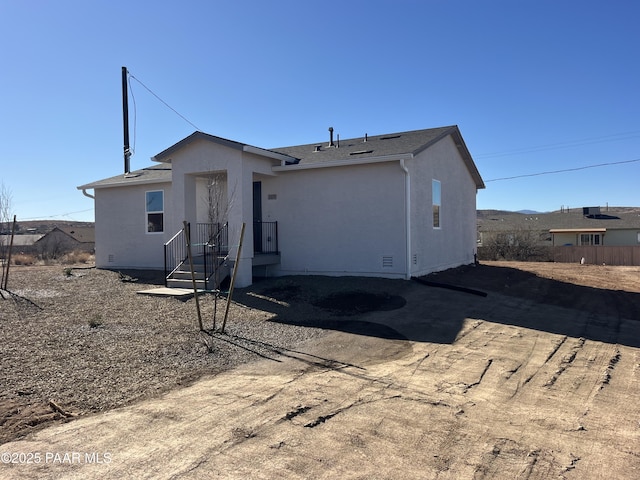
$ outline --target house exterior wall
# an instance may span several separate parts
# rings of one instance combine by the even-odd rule
[[[414,277],[474,262],[477,242],[476,211],[476,185],[464,163],[451,137],[447,137],[422,152],[406,163],[411,175],[411,243],[412,247],[411,262],[411,271]],[[433,228],[432,197],[432,183],[434,179],[439,181],[441,186],[440,228]]]
[[[163,245],[170,237],[171,231],[166,229],[171,223],[172,215],[171,206],[172,188],[170,183],[123,186],[116,188],[101,188],[95,190],[95,215],[98,220],[95,225],[96,247],[96,267],[109,269],[118,268],[153,269],[162,269],[164,265],[164,254]],[[146,210],[146,192],[153,190],[164,190],[164,233],[147,233]]]
[[[263,221],[277,221],[281,262],[279,267],[270,267],[269,274],[282,275],[314,274],[331,275],[359,275],[404,278],[406,270],[406,249],[404,221],[404,174],[397,161],[376,164],[297,170],[282,172],[279,176],[263,179]]]
[[[637,229],[607,229],[605,233],[598,232],[602,237],[602,245],[609,246],[632,246],[639,245],[638,236],[640,232],[640,227]],[[579,232],[566,232],[564,233],[553,233],[555,247],[568,245],[575,246],[579,246]],[[586,230],[585,229],[585,233],[592,233]]]
[[[611,246],[635,246],[640,245],[640,226],[636,229],[620,229],[612,230],[608,229],[604,237],[604,245]]]
[[[170,227],[170,231],[177,232],[183,227],[183,221],[193,222],[205,221],[206,215],[203,208],[203,197],[206,193],[206,185],[203,179],[212,172],[227,173],[227,180],[235,185],[238,181],[238,175],[241,175],[242,151],[202,140],[196,140],[172,156],[172,173],[174,192],[172,199],[172,209],[176,212],[181,212],[181,215],[176,217]]]
[[[196,221],[199,223],[224,223],[228,221],[229,209],[230,206],[228,197],[227,186],[227,177],[225,173],[219,173],[196,178],[196,200],[197,204],[196,213]],[[209,194],[209,183],[212,182],[211,197]],[[210,205],[211,207],[211,216],[210,213]]]

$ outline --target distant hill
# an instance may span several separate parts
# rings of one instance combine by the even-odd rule
[[[514,215],[518,214],[525,215],[530,215],[554,213],[561,213],[561,210],[557,210],[549,212],[542,212],[528,209],[516,211],[503,210],[489,209],[484,210],[477,210],[477,214],[478,218],[482,218],[503,215]],[[600,209],[602,214],[634,214],[632,213],[640,214],[640,207],[625,207],[601,206]],[[570,208],[566,208],[562,213],[582,213],[582,206],[580,207]]]

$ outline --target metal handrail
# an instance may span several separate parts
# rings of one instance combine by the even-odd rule
[[[180,267],[187,258],[187,254],[186,243],[184,239],[184,227],[174,235],[169,241],[164,244],[164,268],[165,286],[167,286],[168,280]]]

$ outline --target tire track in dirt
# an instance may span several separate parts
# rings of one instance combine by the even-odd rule
[[[493,359],[488,359],[487,363],[486,364],[477,381],[473,383],[467,384],[463,389],[462,393],[465,394],[471,389],[477,386],[479,386],[487,373],[493,362]]]
[[[540,366],[529,376],[524,380],[523,385],[529,383],[536,374],[540,372],[540,371],[556,354],[565,343],[568,337],[564,335],[561,339],[556,342]]]
[[[435,368],[430,372],[437,371],[438,382],[436,384],[436,392],[441,393],[446,393],[450,395],[465,395],[470,389],[480,385],[494,360],[485,357],[483,353],[476,348],[469,348],[468,344],[461,343],[461,344],[456,343],[456,348],[438,356],[433,357],[431,365]],[[467,342],[471,343],[476,340],[466,336]],[[478,333],[476,329],[474,334]]]
[[[512,384],[513,390],[508,400],[514,400],[522,395],[527,395],[531,390],[531,386],[537,384],[533,380],[547,370],[558,354],[563,352],[567,347],[567,342],[571,343],[566,335],[559,337],[550,337],[545,334],[538,334],[534,338],[528,353],[521,363],[517,364],[505,373],[505,384]],[[554,375],[559,376],[568,366],[575,357],[573,350],[577,346],[574,345],[568,354],[564,355],[555,371]],[[553,379],[553,374],[552,377],[534,389],[543,386],[549,386],[556,382],[557,378]],[[546,343],[548,349],[546,353],[543,351]],[[582,344],[578,341],[578,345]],[[564,364],[564,368],[560,367]]]
[[[538,478],[558,478],[558,474],[563,471],[563,466],[555,457],[552,452],[537,448],[531,449],[512,439],[506,438],[497,438],[491,450],[482,456],[482,460],[476,468],[474,474],[474,480],[502,478],[515,478],[519,479]]]
[[[554,385],[557,381],[560,376],[571,366],[575,359],[578,352],[582,349],[584,345],[586,340],[584,338],[580,338],[570,347],[570,351],[560,359],[559,365],[556,370],[553,374],[544,384],[545,387],[549,387]],[[556,354],[559,349],[557,349],[548,359],[546,363]]]

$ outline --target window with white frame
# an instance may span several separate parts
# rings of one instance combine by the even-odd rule
[[[161,190],[157,191],[146,191],[146,211],[147,233],[162,233],[164,230],[164,192]]]
[[[578,238],[579,242],[579,245],[589,246],[590,245],[596,246],[598,245],[602,245],[602,234],[598,233],[581,233]]]
[[[437,180],[433,179],[432,182],[432,208],[433,228],[441,228],[441,182]]]

